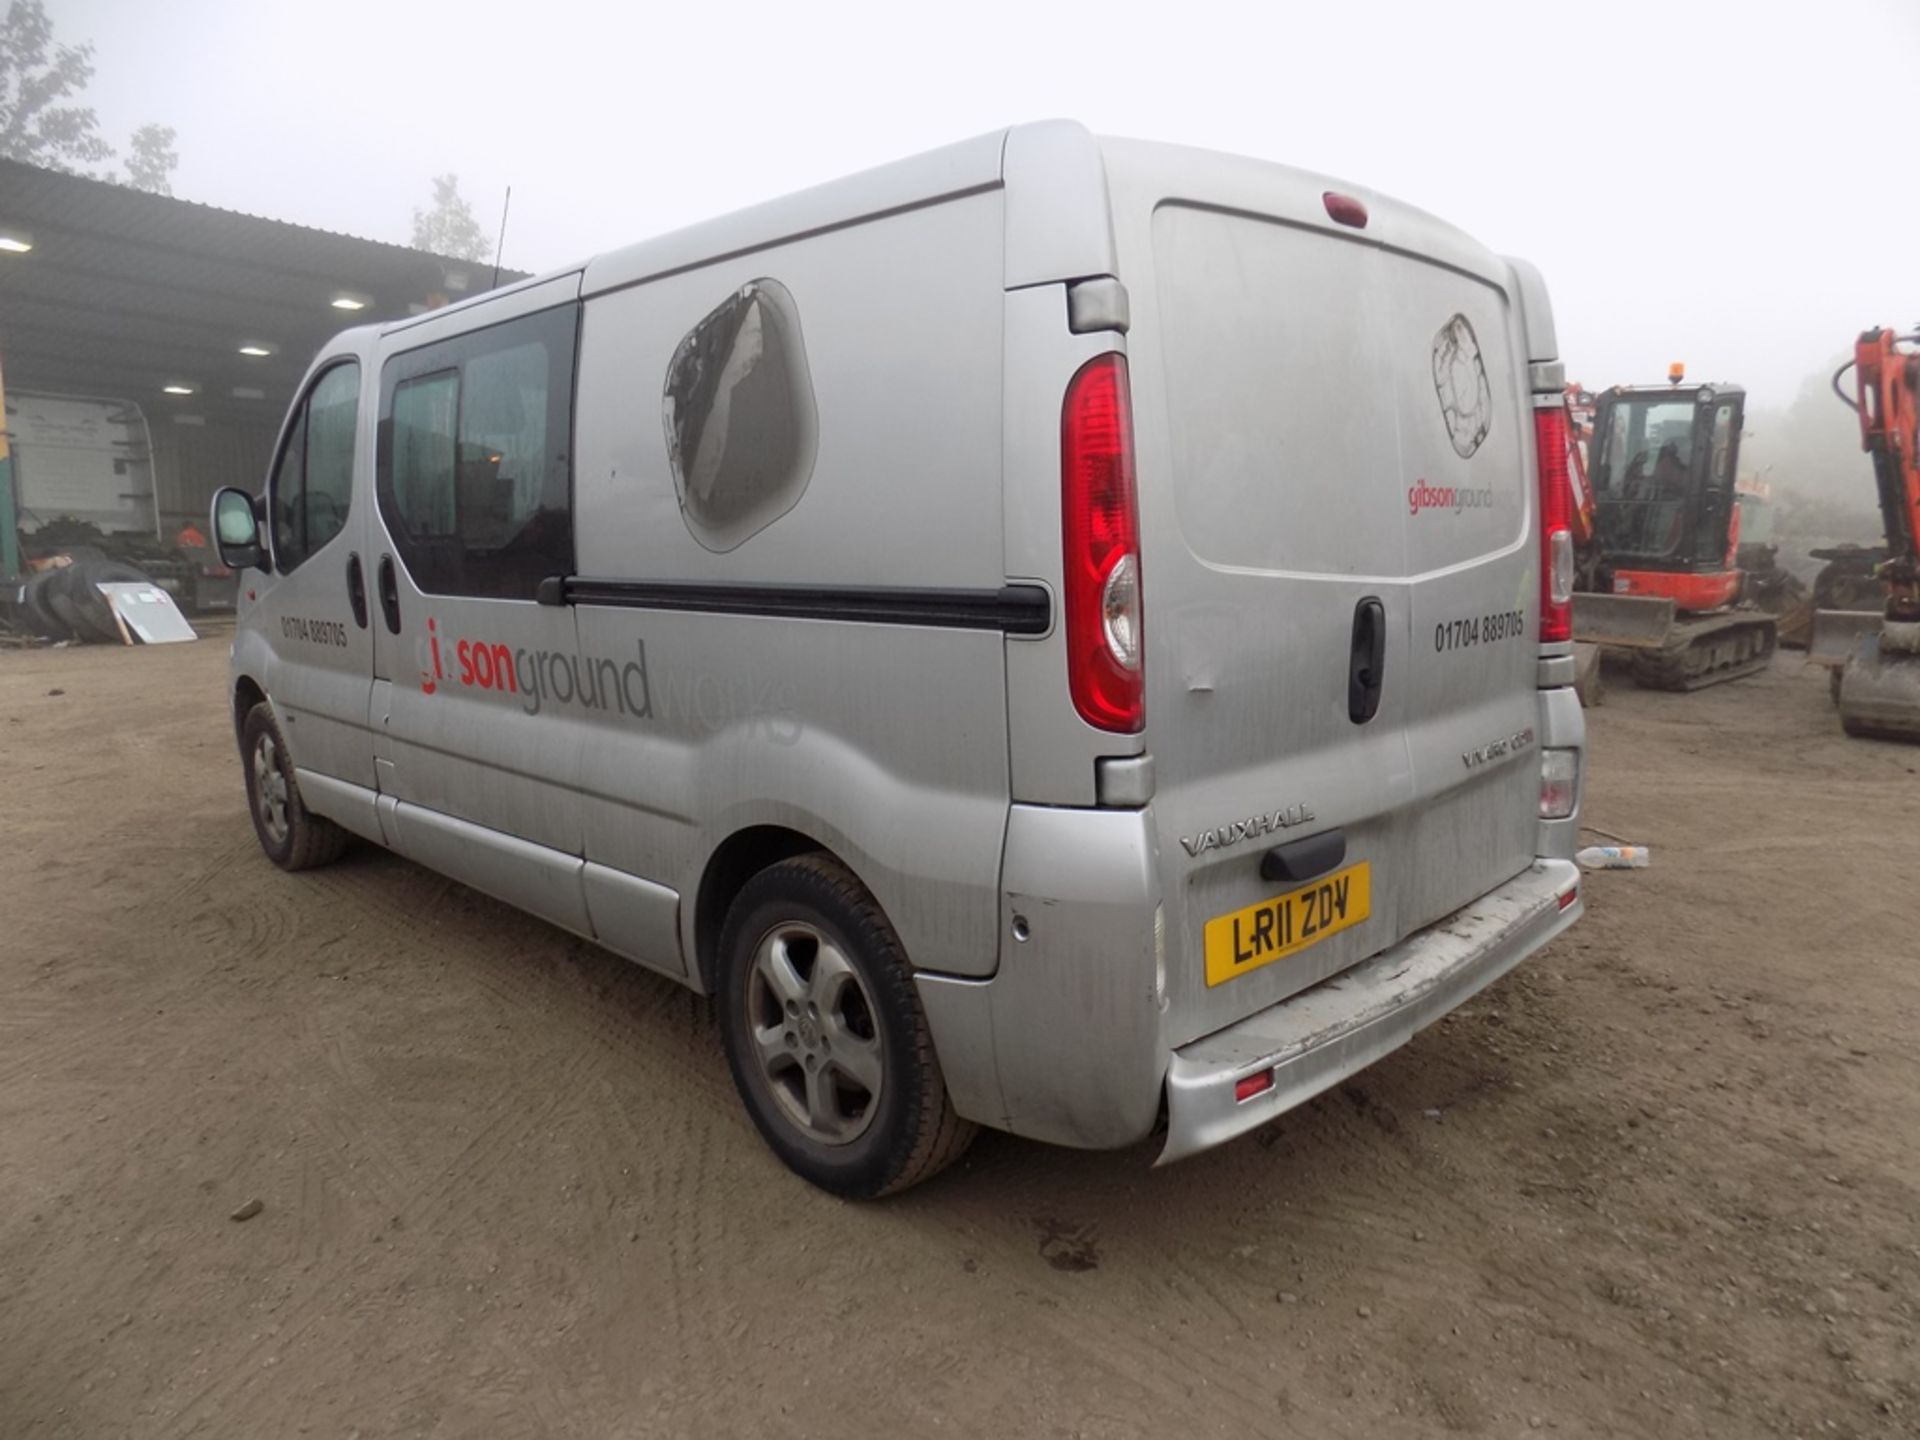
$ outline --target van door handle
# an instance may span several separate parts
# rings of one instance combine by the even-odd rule
[[[397,635],[401,632],[401,616],[394,561],[391,555],[383,555],[380,561],[377,574],[380,602],[385,622],[390,633]]]
[[[347,563],[347,584],[351,611],[357,627],[366,630],[368,623],[367,599],[362,562],[357,553],[351,553]]]
[[[1353,621],[1349,663],[1348,714],[1354,724],[1363,724],[1372,719],[1379,708],[1384,682],[1385,615],[1383,603],[1376,597],[1365,597],[1356,606]]]

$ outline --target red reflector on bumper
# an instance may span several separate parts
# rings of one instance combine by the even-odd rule
[[[1242,1103],[1259,1094],[1271,1089],[1275,1083],[1271,1069],[1246,1076],[1236,1082],[1235,1091],[1236,1103]]]
[[[1578,892],[1577,887],[1558,897],[1558,905],[1561,910],[1568,908],[1578,900]]]

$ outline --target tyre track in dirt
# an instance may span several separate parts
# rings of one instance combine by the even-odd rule
[[[1655,846],[1654,870],[1589,877],[1590,917],[1561,943],[1387,1061],[1246,1141],[1160,1172],[1149,1151],[1081,1156],[991,1135],[940,1181],[877,1208],[841,1204],[796,1185],[766,1153],[738,1107],[706,1007],[673,985],[395,858],[357,848],[334,870],[287,878],[253,852],[212,643],[172,651],[0,654],[0,714],[24,765],[0,800],[0,886],[33,899],[0,940],[0,1412],[22,1436],[715,1434],[1525,1434],[1706,1436],[1907,1434],[1920,1407],[1920,1265],[1910,1218],[1920,1211],[1920,1067],[1908,1044],[1920,1014],[1910,935],[1886,901],[1908,883],[1884,837],[1920,831],[1913,750],[1840,739],[1819,694],[1792,669],[1685,698],[1616,693],[1593,718],[1592,823]],[[89,740],[73,717],[139,704],[143,741]],[[250,1192],[268,1208],[243,1226],[224,1218]]]

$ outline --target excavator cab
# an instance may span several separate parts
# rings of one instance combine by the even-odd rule
[[[1731,559],[1737,542],[1737,507],[1734,482],[1745,392],[1733,387],[1615,388],[1596,397],[1591,466],[1603,579],[1612,593],[1671,595],[1684,611],[1719,608],[1737,594],[1739,578]],[[1696,585],[1664,577],[1703,577]]]
[[[1740,538],[1736,479],[1745,397],[1740,386],[1674,383],[1665,386],[1618,386],[1594,396],[1585,470],[1591,505],[1590,537],[1578,559],[1574,606],[1575,638],[1630,660],[1638,684],[1662,689],[1692,689],[1753,673],[1769,663],[1778,639],[1773,617],[1736,606],[1744,581],[1735,559]]]

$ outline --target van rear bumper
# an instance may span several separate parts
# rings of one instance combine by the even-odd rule
[[[1577,867],[1568,860],[1544,859],[1508,883],[1363,963],[1270,1008],[1172,1052],[1166,1079],[1167,1138],[1157,1165],[1182,1159],[1262,1125],[1370,1065],[1497,979],[1573,923],[1582,912]],[[1235,1100],[1239,1081],[1270,1071],[1272,1086],[1242,1102]]]

